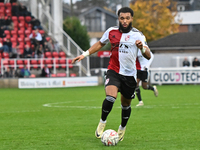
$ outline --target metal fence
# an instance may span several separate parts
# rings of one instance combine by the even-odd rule
[[[7,69],[7,67],[8,67],[16,71],[17,70],[22,69],[24,66],[25,65],[27,66],[28,70],[41,70],[46,64],[47,66],[47,67],[51,69],[53,74],[57,74],[59,72],[57,71],[63,69],[65,74],[66,72],[66,76],[69,77],[70,77],[70,72],[72,72],[76,74],[78,76],[85,76],[81,70],[81,63],[73,64],[71,63],[71,59],[69,58],[42,58],[38,59],[32,58],[34,59],[1,59],[1,66],[0,64],[1,70],[1,71],[2,76]]]
[[[39,13],[38,18],[41,22],[42,25],[44,29],[51,37],[53,39],[58,41],[62,49],[67,55],[68,57],[73,58],[81,54],[83,51],[73,40],[64,30],[55,23],[51,16],[50,11],[48,6],[46,6],[38,5],[38,11]],[[80,62],[80,66],[81,72],[87,76],[89,76],[91,75],[90,72],[89,57],[87,57]],[[55,28],[60,32],[56,33],[55,34],[53,29],[55,29]],[[59,33],[60,36],[58,37],[62,37],[60,39],[56,39],[58,33]]]

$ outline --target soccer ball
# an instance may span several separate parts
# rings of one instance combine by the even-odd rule
[[[113,146],[117,145],[118,141],[119,143],[119,138],[118,134],[115,130],[109,129],[105,131],[104,131],[101,138],[102,143],[106,146]]]

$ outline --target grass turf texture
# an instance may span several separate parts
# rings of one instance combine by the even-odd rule
[[[136,108],[135,106],[138,102],[136,97],[132,102],[132,112],[131,117],[128,123],[124,140],[116,146],[108,148],[102,144],[100,139],[96,139],[94,133],[100,118],[101,108],[101,104],[105,97],[104,86],[90,87],[64,88],[56,89],[0,89],[0,149],[3,150],[82,150],[100,150],[104,149],[129,150],[200,150],[200,97],[200,85],[164,85],[158,87],[159,93],[159,97],[155,98],[152,91],[145,91],[141,89],[144,106]],[[117,131],[121,119],[120,98],[119,94],[114,106],[108,118],[106,129],[113,129]]]

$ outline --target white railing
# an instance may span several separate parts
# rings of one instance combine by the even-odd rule
[[[66,74],[67,78],[68,77],[70,76],[70,72],[76,73],[78,77],[79,76],[83,76],[83,72],[81,70],[81,66],[82,66],[81,62],[75,63],[77,64],[72,64],[71,61],[73,59],[67,58],[42,58],[38,59],[32,58],[34,59],[1,59],[1,74],[3,75],[8,66],[10,68],[11,68],[15,70],[18,70],[24,67],[25,64],[29,70],[41,70],[45,65],[45,64],[50,68],[51,68],[53,74],[57,74],[58,70],[59,70],[63,69]],[[74,69],[77,68],[79,69]]]
[[[63,51],[70,57],[75,57],[81,54],[83,51],[74,41],[64,30],[55,23],[50,14],[50,10],[49,12],[46,6],[44,7],[46,8],[38,7],[40,13],[39,13],[40,15],[38,16],[45,31],[49,32],[48,33],[53,39],[58,41],[61,46]],[[86,76],[90,76],[90,68],[89,57],[88,57],[83,60],[82,59],[81,68],[82,71]],[[59,30],[61,35],[60,36],[55,35],[58,33],[54,33],[53,30],[55,27]],[[62,39],[55,39],[55,37],[59,37],[61,36]]]

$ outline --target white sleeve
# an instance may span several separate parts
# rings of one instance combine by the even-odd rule
[[[108,30],[110,29],[106,30],[100,40],[101,43],[106,44],[109,42],[109,34],[110,30]]]

